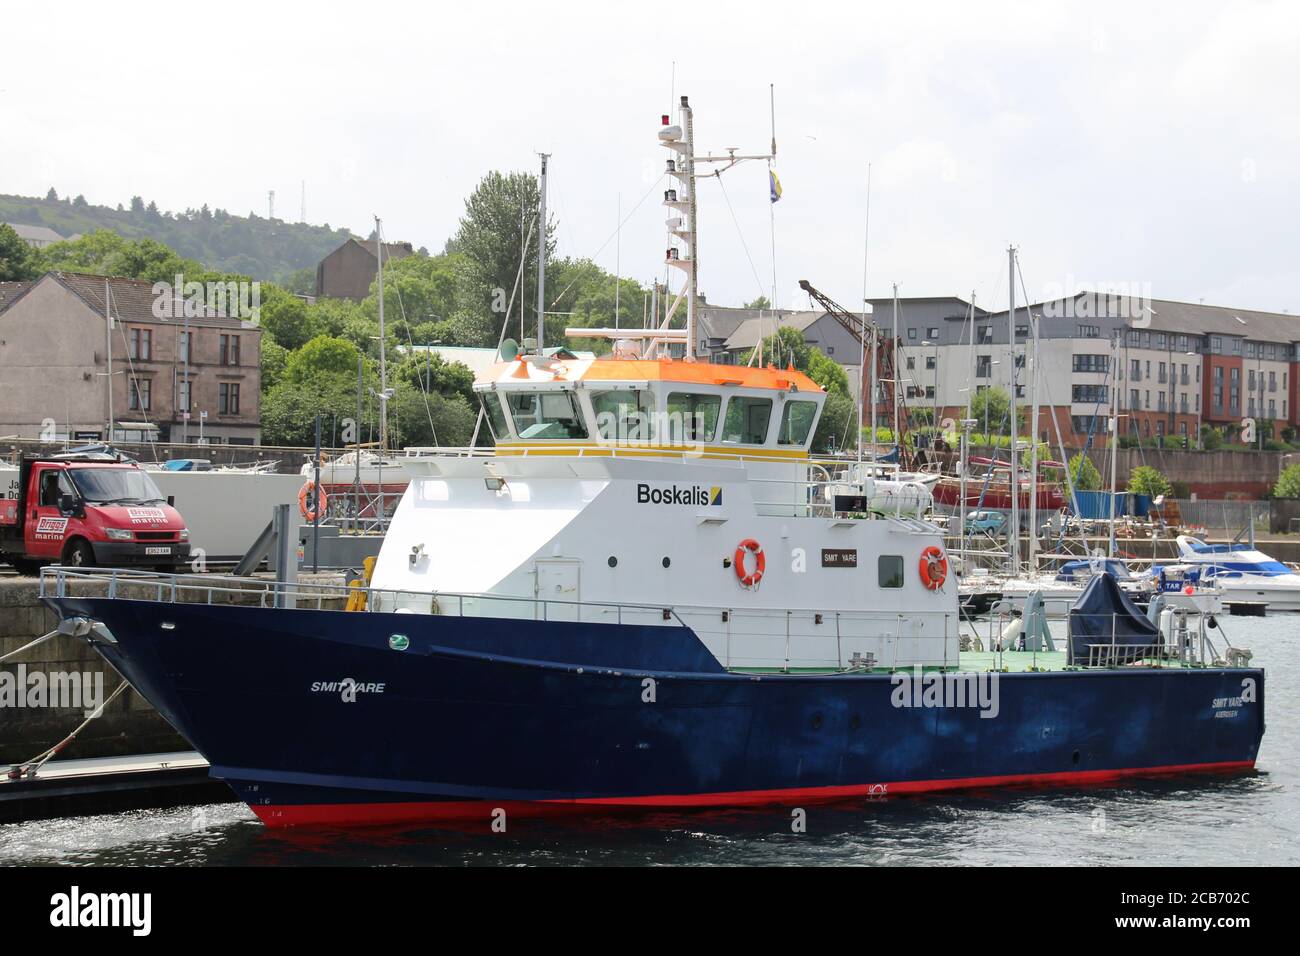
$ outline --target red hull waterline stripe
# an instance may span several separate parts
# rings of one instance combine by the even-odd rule
[[[585,798],[537,801],[456,801],[336,804],[262,805],[250,807],[269,826],[405,823],[423,821],[458,821],[482,819],[494,809],[503,808],[509,816],[532,816],[578,814],[595,810],[697,808],[728,808],[786,804],[793,801],[828,802],[863,796],[878,797],[1021,785],[1070,785],[1103,783],[1121,779],[1191,773],[1230,773],[1254,769],[1254,760],[1139,768],[1012,775],[822,787],[695,794]]]

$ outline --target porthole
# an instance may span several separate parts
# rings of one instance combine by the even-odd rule
[[[616,556],[610,555],[607,560],[607,563],[610,568],[615,568],[618,564],[618,560]]]
[[[671,566],[671,559],[666,556],[662,558],[662,566],[666,569]]]

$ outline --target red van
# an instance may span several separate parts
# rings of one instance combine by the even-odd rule
[[[28,456],[20,464],[16,498],[0,499],[0,560],[8,561],[21,573],[34,574],[41,564],[58,563],[69,566],[102,567],[152,567],[170,571],[187,562],[190,554],[189,532],[182,517],[163,497],[149,475],[134,462],[108,454]]]

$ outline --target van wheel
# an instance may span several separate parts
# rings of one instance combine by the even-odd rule
[[[62,559],[63,565],[73,567],[91,567],[95,565],[95,559],[93,549],[89,543],[82,539],[76,539],[66,547]]]

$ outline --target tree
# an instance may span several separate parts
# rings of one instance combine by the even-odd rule
[[[771,309],[771,304],[766,296],[761,295],[755,299],[744,304],[743,308],[753,310],[766,310]]]
[[[470,268],[460,276],[458,303],[463,319],[474,318],[476,323],[462,321],[461,327],[479,341],[461,343],[495,345],[505,315],[491,312],[494,300],[509,296],[521,269],[521,256],[525,238],[536,218],[540,196],[537,179],[531,174],[493,171],[484,176],[466,202],[454,243],[455,249],[466,256]],[[523,279],[537,275],[538,228],[534,225],[527,256],[523,258]],[[544,230],[548,259],[554,248],[554,222],[548,220]]]
[[[0,281],[24,281],[36,278],[40,273],[39,260],[30,246],[18,236],[17,232],[9,225],[0,223]]]
[[[832,391],[826,398],[823,409],[811,447],[814,452],[829,452],[843,448],[852,429],[852,423],[856,417],[856,409],[853,402],[846,396]]]
[[[816,348],[811,348],[805,371],[820,386],[827,392],[848,399],[852,406],[847,374],[842,366]]]
[[[395,366],[390,366],[390,380],[403,383],[417,390],[449,397],[460,396],[470,405],[476,404],[473,391],[474,374],[470,368],[459,362],[448,362],[436,353],[428,351],[407,355]]]
[[[1006,430],[1009,419],[1010,397],[1007,391],[997,386],[991,386],[977,391],[971,401],[971,417],[978,423],[976,429],[984,430],[987,422],[987,431],[993,434],[1001,434]],[[1018,407],[1017,412],[1018,427],[1022,428],[1024,424],[1024,410]]]
[[[782,326],[777,328],[775,333],[763,339],[757,357],[751,352],[745,359],[744,364],[758,364],[760,358],[764,364],[785,368],[790,363],[797,369],[806,371],[813,349],[807,344],[801,331],[790,326]]]
[[[1075,490],[1080,491],[1092,491],[1099,490],[1101,486],[1101,476],[1098,470],[1091,460],[1081,452],[1072,457],[1069,462],[1069,476]]]
[[[355,381],[359,351],[352,343],[342,339],[322,335],[314,338],[289,355],[284,374],[284,382],[291,385],[302,385],[324,377],[341,377],[350,383]]]
[[[1157,469],[1144,465],[1134,469],[1129,478],[1127,491],[1131,494],[1144,495],[1152,498],[1168,494],[1171,489],[1170,483]]]
[[[50,187],[46,195],[46,201],[54,202],[58,200],[58,195],[54,187]]]
[[[1281,472],[1273,490],[1273,497],[1278,498],[1300,498],[1300,464],[1293,464],[1288,466]]]

